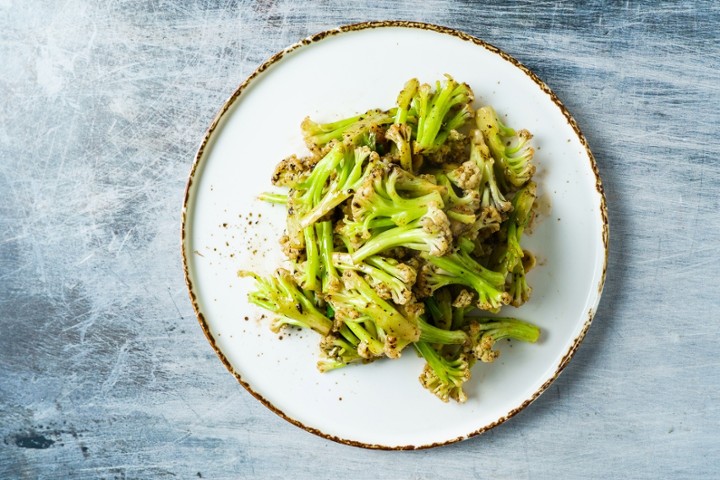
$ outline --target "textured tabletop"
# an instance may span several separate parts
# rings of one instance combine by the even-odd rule
[[[308,8],[289,1],[42,1],[0,0],[0,349],[0,479],[12,478],[363,478],[720,478],[720,293],[720,188],[720,79],[720,10],[715,2],[634,3],[606,2],[523,2],[499,7],[442,1],[319,2]],[[289,424],[258,403],[225,369],[207,342],[193,313],[184,283],[179,249],[180,209],[190,165],[208,124],[237,85],[271,54],[308,35],[346,23],[393,18],[424,21],[461,29],[508,52],[538,74],[566,104],[588,139],[604,182],[610,217],[610,259],[605,291],[589,334],[565,372],[536,402],[505,424],[469,441],[420,453],[371,451],[333,443]]]

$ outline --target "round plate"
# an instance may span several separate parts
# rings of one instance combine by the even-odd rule
[[[555,95],[533,73],[502,51],[464,33],[433,25],[402,22],[378,22],[347,26],[310,37],[271,57],[238,87],[213,121],[198,152],[188,181],[182,223],[182,251],[187,285],[200,325],[221,360],[251,394],[289,422],[329,439],[362,447],[394,449],[426,448],[466,439],[504,422],[537,398],[566,366],[587,331],[602,291],[607,257],[608,227],[603,193],[594,160],[577,125]],[[431,83],[446,73],[471,86],[479,104],[491,104],[510,126],[529,129],[534,135],[542,214],[522,244],[538,256],[539,264],[527,277],[534,290],[530,302],[518,310],[508,306],[505,313],[537,323],[544,331],[538,344],[502,343],[500,357],[494,364],[476,364],[466,388],[469,399],[465,404],[443,403],[421,386],[418,380],[424,362],[409,348],[399,360],[382,360],[369,365],[353,366],[323,374],[316,369],[319,338],[312,332],[288,331],[277,335],[269,330],[271,315],[246,302],[254,281],[236,276],[241,268],[268,275],[284,261],[277,241],[284,230],[284,209],[255,200],[260,192],[271,190],[270,177],[276,163],[290,154],[306,152],[299,126],[305,115],[322,122],[345,117],[374,108],[391,108],[401,87],[412,76]]]

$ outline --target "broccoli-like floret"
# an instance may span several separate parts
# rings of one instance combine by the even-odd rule
[[[336,321],[337,327],[321,341],[320,347],[322,356],[317,365],[319,370],[323,372],[343,367],[353,363],[367,363],[385,355],[385,347],[386,335],[369,317],[360,315],[354,311],[341,309],[336,312]]]
[[[412,100],[416,93],[419,86],[418,80],[413,78],[406,83],[403,89],[399,94],[396,102],[397,106],[393,123],[385,132],[385,138],[391,141],[395,144],[395,150],[400,164],[402,168],[410,172],[414,171],[414,165],[411,142],[412,132],[411,126],[407,123],[409,110]]]
[[[442,257],[437,257],[430,255],[422,255],[427,262],[420,271],[416,285],[416,292],[422,297],[432,295],[435,290],[448,285],[463,285],[471,288],[478,294],[477,307],[483,310],[498,311],[501,306],[510,302],[510,296],[504,291],[505,277],[503,273],[492,271],[484,267],[462,250],[458,250]]]
[[[510,274],[510,279],[508,291],[512,298],[511,305],[519,307],[528,301],[532,292],[532,288],[527,283],[525,270],[521,262]]]
[[[448,175],[443,173],[437,172],[436,177],[439,185],[445,187],[445,212],[448,218],[465,225],[473,225],[477,220],[476,214],[480,204],[480,196],[477,189],[462,190],[463,195],[458,195],[455,190],[455,186]]]
[[[275,169],[271,178],[271,184],[278,186],[284,186],[294,188],[306,179],[313,167],[320,159],[316,156],[305,157],[299,158],[293,154],[279,162]]]
[[[307,178],[296,187],[298,204],[293,204],[300,207],[304,211],[308,211],[319,202],[322,197],[323,191],[328,181],[345,157],[345,147],[340,143],[336,143],[329,152],[318,161]]]
[[[503,219],[500,213],[493,207],[481,208],[479,217],[469,230],[475,235],[475,239],[486,239],[494,233],[500,230]]]
[[[511,203],[506,200],[501,191],[497,183],[494,167],[494,161],[491,155],[488,147],[484,140],[482,133],[478,130],[473,130],[471,137],[471,149],[470,158],[477,166],[481,173],[480,180],[478,186],[481,197],[481,206],[485,208],[493,208],[500,212],[505,212],[511,209]]]
[[[464,308],[472,306],[473,304],[474,295],[469,290],[462,288],[458,293],[452,302],[452,307],[457,308]]]
[[[456,130],[451,130],[447,136],[443,144],[435,150],[430,152],[425,152],[422,156],[424,160],[433,165],[461,164],[468,159],[468,148],[466,136]]]
[[[395,261],[392,265],[391,260],[378,256],[367,257],[364,262],[354,263],[350,254],[344,253],[336,253],[332,258],[333,263],[341,270],[352,270],[363,273],[368,282],[377,292],[380,297],[386,300],[391,299],[397,304],[402,305],[406,303],[411,299],[412,293],[411,289],[416,277],[416,271],[408,266]]]
[[[400,125],[406,124],[411,103],[416,94],[419,87],[419,82],[415,77],[407,81],[397,98],[396,103],[397,107],[394,118],[394,123]]]
[[[287,239],[281,241],[290,248],[297,250],[304,250],[305,246],[305,238],[302,227],[300,225],[300,216],[297,211],[303,208],[301,205],[295,206],[295,204],[299,202],[298,198],[300,194],[296,190],[291,189],[288,194],[288,201],[286,205],[287,211],[285,236]]]
[[[507,223],[507,249],[505,255],[505,263],[504,267],[507,271],[511,271],[515,270],[517,264],[522,260],[524,253],[520,243],[524,230],[527,226],[532,218],[533,212],[532,208],[536,197],[536,184],[530,181],[526,186],[516,192],[512,200],[512,204],[513,208]]]
[[[393,124],[386,130],[385,135],[386,138],[394,143],[397,151],[397,156],[401,167],[409,172],[413,172],[413,159],[411,145],[411,128],[407,125],[403,125]]]
[[[323,335],[327,335],[332,327],[332,321],[320,312],[312,300],[306,296],[295,283],[291,274],[286,269],[278,269],[272,276],[265,278],[249,271],[239,271],[237,276],[254,278],[256,282],[256,289],[248,294],[249,301],[280,316],[273,324],[273,329],[277,330],[285,324],[311,329]]]
[[[326,184],[344,157],[345,149],[342,144],[335,144],[317,163],[308,177],[295,188],[291,188],[288,195],[286,233],[289,239],[289,244],[294,248],[304,248],[305,244],[304,232],[307,228],[302,225],[301,218],[320,202]]]
[[[317,221],[352,195],[360,185],[367,174],[372,171],[372,167],[379,159],[378,154],[373,152],[367,147],[358,147],[345,155],[336,175],[320,199],[313,198],[313,205],[300,221],[300,226],[304,228]],[[317,193],[316,185],[312,185],[311,190],[314,197]],[[372,158],[370,165],[366,167],[367,158]]]
[[[341,141],[352,148],[380,126],[392,123],[394,111],[388,112],[375,109],[368,111],[364,114],[325,124],[321,124],[313,121],[308,117],[302,122],[301,127],[305,141],[309,149],[314,152],[321,152],[331,141]]]
[[[417,116],[417,123],[416,140],[413,149],[415,153],[426,153],[437,149],[444,143],[450,132],[459,128],[473,115],[471,104],[474,100],[474,95],[467,84],[458,84],[450,75],[446,75],[445,83],[437,82],[435,93],[430,85],[424,84],[419,86],[415,97],[412,103],[412,107]]]
[[[413,198],[404,198],[397,192],[396,185],[398,178],[402,176],[401,169],[393,165],[376,166],[367,176],[351,200],[352,213],[354,220],[368,223],[379,217],[388,217],[397,225],[405,225],[427,214],[430,204],[435,204],[442,207],[442,196],[436,191],[432,191],[428,194]]]
[[[304,244],[299,248],[294,247],[291,243],[288,235],[282,235],[279,242],[281,246],[282,251],[285,256],[295,264],[300,263],[305,260],[305,255]]]
[[[490,319],[484,319],[480,322],[474,320],[469,326],[468,331],[472,353],[477,359],[487,363],[492,362],[500,355],[499,351],[494,350],[494,346],[497,341],[507,338],[517,340],[533,343],[537,341],[540,335],[540,329],[536,326],[528,322],[513,318],[494,318]]]
[[[476,112],[476,121],[478,128],[482,131],[491,153],[505,179],[516,187],[520,187],[529,181],[535,171],[535,167],[532,161],[534,150],[528,143],[532,136],[527,130],[516,131],[506,126],[501,122],[493,108],[489,106],[484,106]]]
[[[385,300],[381,298],[375,290],[353,270],[345,270],[342,275],[345,289],[327,295],[327,299],[336,311],[345,311],[351,309],[374,320],[375,324],[385,333],[385,352],[388,357],[394,358],[400,355],[400,351],[406,346],[420,338],[420,330],[417,324],[404,317],[398,310]]]
[[[463,384],[469,380],[471,375],[470,371],[471,361],[464,352],[459,351],[454,358],[445,358],[426,342],[420,341],[414,344],[417,350],[427,363],[419,379],[422,385],[446,403],[451,399],[464,403],[468,398],[463,390]]]
[[[482,177],[482,171],[471,155],[471,159],[465,162],[453,169],[447,172],[447,178],[449,179],[462,190],[477,190],[480,184]]]
[[[372,255],[397,247],[403,247],[423,252],[427,252],[435,256],[445,255],[451,247],[452,241],[452,234],[450,230],[449,220],[445,214],[434,202],[427,204],[427,213],[422,217],[408,224],[388,229],[371,238],[352,254],[353,262],[359,262]]]

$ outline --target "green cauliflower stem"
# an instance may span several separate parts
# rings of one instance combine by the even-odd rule
[[[426,298],[425,303],[426,308],[435,326],[442,329],[449,330],[452,325],[452,301],[450,293],[448,289],[442,288],[437,290],[434,295]]]
[[[448,330],[436,327],[428,323],[421,317],[417,317],[416,320],[420,330],[420,340],[430,343],[445,345],[461,345],[466,343],[469,338],[465,332],[461,330]]]
[[[321,261],[320,269],[321,267],[320,275],[322,279],[321,286],[321,291],[326,292],[337,291],[341,286],[341,281],[333,260],[334,248],[333,228],[331,221],[324,221],[315,224],[316,233],[318,241],[318,255]]]
[[[469,326],[468,331],[472,353],[477,359],[483,362],[488,363],[495,361],[499,355],[499,351],[494,350],[495,343],[503,339],[512,339],[531,343],[535,343],[539,339],[540,333],[540,329],[536,326],[528,322],[513,318],[493,318],[491,319],[483,319],[482,322],[473,321]]]
[[[257,196],[259,200],[269,203],[287,205],[288,201],[289,201],[287,193],[269,192],[264,192]]]
[[[295,276],[303,289],[314,290],[319,290],[320,285],[318,282],[321,272],[320,271],[321,262],[319,245],[315,226],[309,226],[303,230],[306,257],[306,261],[301,264],[297,265]]]

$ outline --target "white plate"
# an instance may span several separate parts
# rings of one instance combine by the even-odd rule
[[[187,284],[200,324],[223,363],[254,396],[289,422],[332,440],[372,448],[423,448],[463,440],[504,422],[537,398],[564,368],[587,331],[602,290],[606,265],[608,232],[604,198],[595,163],[586,142],[570,115],[548,88],[536,76],[505,53],[463,33],[431,25],[401,22],[381,22],[348,26],[311,37],[270,58],[241,85],[223,107],[209,129],[190,173],[183,212],[183,257]],[[236,277],[238,269],[250,269],[268,275],[284,260],[277,241],[284,228],[284,210],[256,201],[256,195],[271,188],[270,177],[276,162],[291,154],[305,152],[299,126],[305,115],[324,122],[377,108],[391,108],[404,82],[413,76],[431,83],[446,73],[472,86],[479,103],[491,103],[509,125],[533,131],[540,192],[551,206],[523,245],[536,253],[541,264],[528,275],[534,291],[530,303],[518,310],[508,307],[510,314],[538,323],[544,332],[538,344],[503,344],[501,358],[493,364],[477,364],[466,390],[470,398],[466,404],[443,403],[421,387],[417,378],[424,364],[410,349],[397,361],[388,360],[321,374],[316,369],[318,339],[313,332],[277,335],[268,330],[269,315],[247,302],[246,297],[254,282]]]

